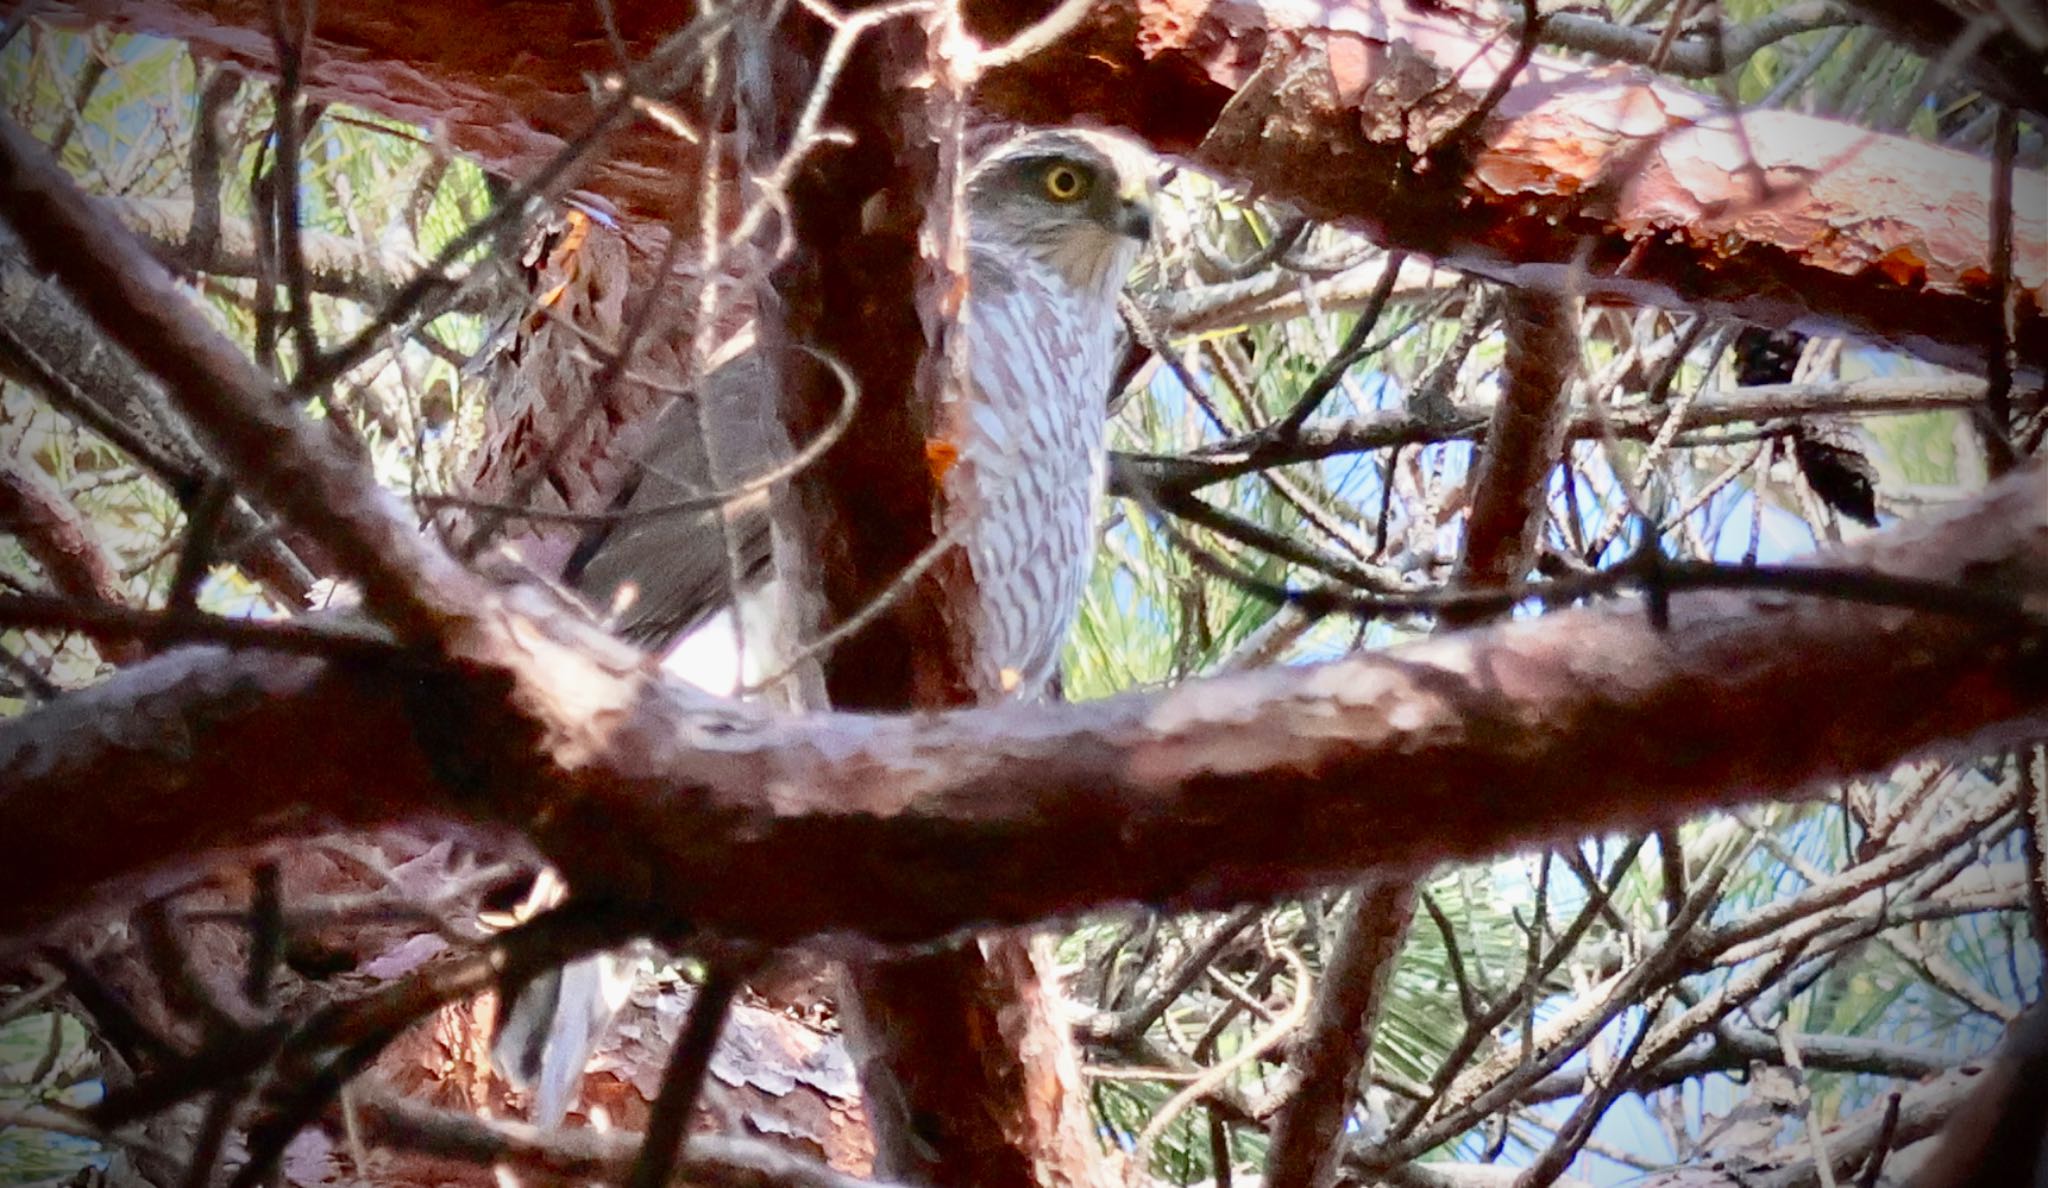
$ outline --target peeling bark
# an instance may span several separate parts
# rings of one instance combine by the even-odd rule
[[[539,737],[476,733],[460,711],[464,689],[501,679],[466,668],[431,680],[415,665],[335,664],[199,648],[177,652],[0,728],[0,934],[19,941],[95,895],[133,895],[140,881],[217,853],[329,827],[432,818],[527,834],[580,888],[722,933],[778,941],[838,933],[915,944],[979,925],[1029,922],[1128,901],[1198,908],[1285,895],[1389,865],[1410,870],[1609,829],[1640,828],[1886,768],[1916,753],[1982,754],[2048,728],[2048,664],[2039,635],[2007,623],[1777,594],[1674,595],[1670,630],[1657,633],[1632,605],[1560,613],[1311,668],[1248,673],[1080,706],[1004,706],[907,717],[777,716],[666,685],[639,667],[606,667],[603,647],[546,645],[578,629],[533,595],[507,598],[517,637],[536,645],[500,659],[556,693],[529,709],[557,716]],[[1880,533],[1831,559],[1902,574],[2038,590],[2048,579],[2048,470],[2033,466],[1958,511]]]
[[[1108,0],[1048,50],[984,79],[974,97],[988,111],[1029,122],[1099,121],[1130,129],[1160,149],[1398,247],[1523,287],[1554,286],[1588,243],[1584,295],[1689,308],[1777,327],[1868,336],[1961,368],[1978,368],[1994,308],[1987,248],[1989,163],[1966,155],[1789,112],[1748,112],[1739,137],[1712,101],[1631,67],[1591,68],[1538,55],[1472,144],[1453,136],[1510,56],[1515,34],[1452,11],[1411,9],[1398,0],[1331,0],[1296,8],[1167,0]],[[592,7],[567,1],[511,6],[459,0],[423,7],[386,0],[336,0],[322,5],[307,91],[445,130],[456,148],[515,176],[561,146],[593,109],[584,78],[617,68]],[[51,13],[186,40],[196,52],[267,70],[264,6],[245,0],[203,5],[184,0],[74,0]],[[614,133],[578,183],[633,221],[665,215],[677,163],[674,141],[642,122]],[[2040,373],[2048,358],[2048,177],[2028,172],[2016,179],[2016,345],[2023,368]],[[691,15],[682,3],[635,5],[617,17],[627,49],[640,54]],[[1005,37],[1048,7],[1028,0],[980,0],[965,9],[971,27],[989,38]]]
[[[96,605],[121,606],[126,602],[114,560],[91,527],[67,498],[30,462],[0,462],[0,532],[15,538],[29,556],[36,560],[55,589],[75,599]],[[138,658],[141,653],[134,640],[105,633],[89,633],[105,659],[119,664]]]
[[[987,107],[1027,121],[1097,120],[1128,128],[1160,148],[1326,219],[1511,285],[1555,288],[1582,259],[1584,295],[1729,314],[1758,324],[1872,337],[1961,368],[1981,367],[1981,343],[1994,315],[1987,241],[1990,164],[1974,157],[1793,113],[1757,110],[1742,115],[1740,131],[1714,102],[1630,67],[1590,68],[1537,55],[1476,131],[1465,125],[1510,60],[1515,35],[1450,12],[1413,10],[1396,0],[1331,0],[1301,8],[1159,0],[1119,0],[1097,6],[1081,29],[1045,53],[985,81],[976,98]],[[2018,178],[2015,272],[2018,352],[2036,373],[2048,363],[2048,176],[2030,172]]]
[[[856,58],[834,99],[833,119],[856,134],[856,145],[805,177],[791,197],[799,254],[776,275],[784,341],[823,350],[853,370],[863,394],[855,425],[841,444],[791,484],[809,534],[803,554],[815,559],[829,619],[840,623],[861,613],[933,544],[941,496],[926,454],[938,395],[951,378],[946,338],[964,278],[964,248],[954,192],[961,136],[959,98],[936,40],[945,29],[906,22],[878,33],[872,51]],[[855,964],[846,971],[848,1032],[860,1057],[865,1108],[875,1129],[877,1171],[913,1182],[979,1188],[1078,1188],[1098,1182],[1100,1159],[1073,1042],[1058,1008],[1058,993],[1027,937],[1000,935],[913,957]],[[822,661],[832,705],[867,710],[941,709],[971,704],[973,576],[956,553]],[[792,384],[782,398],[792,439],[806,440],[833,417],[844,395],[825,370],[788,351]]]

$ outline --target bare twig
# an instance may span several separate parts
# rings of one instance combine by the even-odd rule
[[[1051,12],[1001,44],[983,49],[971,62],[971,71],[974,75],[1016,64],[1052,46],[1080,26],[1096,0],[1063,0]]]
[[[664,1071],[639,1153],[625,1182],[627,1188],[664,1188],[682,1160],[689,1122],[730,1007],[743,984],[744,971],[728,962],[712,962],[706,979],[697,989],[687,1018]]]
[[[392,637],[359,624],[336,620],[280,620],[232,619],[186,611],[150,611],[121,606],[96,605],[36,594],[0,592],[0,625],[20,629],[75,630],[116,639],[132,639],[158,646],[175,643],[210,642],[231,646],[336,658],[399,660],[401,653]]]
[[[814,348],[800,347],[830,369],[842,386],[843,396],[833,420],[811,440],[785,460],[732,485],[698,495],[644,507],[620,508],[595,512],[581,512],[447,495],[423,495],[416,501],[424,507],[492,511],[514,520],[583,525],[615,526],[725,506],[768,489],[802,473],[832,448],[854,421],[860,397],[857,380],[844,365]]]
[[[302,136],[301,82],[305,50],[311,34],[317,0],[270,0],[271,37],[279,72],[274,90],[272,197],[277,255],[287,295],[287,317],[302,361],[316,360],[321,352],[313,324],[306,265],[300,239],[299,177]]]
[[[1112,473],[1113,489],[1126,493],[1142,477],[1162,487],[1193,489],[1267,468],[1401,446],[1477,440],[1485,432],[1491,408],[1460,409],[1458,418],[1446,424],[1403,413],[1385,413],[1306,423],[1292,440],[1283,444],[1255,431],[1206,446],[1186,456],[1121,455]],[[1952,379],[1880,380],[1758,386],[1700,393],[1693,401],[1682,426],[1689,431],[1813,416],[1874,416],[1935,409],[1965,409],[1983,400],[1983,382],[1960,376]],[[1575,410],[1564,431],[1568,441],[1606,437],[1650,441],[1665,425],[1669,406],[1634,404],[1597,413],[1590,409]]]
[[[388,615],[398,634],[415,640],[437,636],[449,622],[470,620],[488,600],[480,582],[416,533],[410,519],[378,488],[364,464],[341,458],[320,432],[278,401],[272,384],[195,309],[135,238],[73,184],[32,139],[10,121],[0,120],[0,202],[33,259],[61,279],[106,333],[155,374],[225,463],[252,491],[319,539],[343,568],[361,582],[366,604]]]
[[[329,1100],[353,1071],[406,1028],[440,1006],[589,953],[618,945],[644,930],[644,921],[597,905],[571,904],[502,933],[475,951],[435,962],[356,997],[328,1004],[299,1022],[277,1022],[230,1036],[184,1059],[154,1061],[157,1071],[110,1093],[89,1112],[95,1124],[112,1129],[151,1115],[233,1078],[246,1077],[274,1064],[294,1087],[296,1123],[311,1119],[304,1109],[316,1099]]]
[[[1224,950],[1258,919],[1264,909],[1254,906],[1239,909],[1217,924],[1207,937],[1183,956],[1173,973],[1165,978],[1138,1005],[1090,1020],[1083,1028],[1088,1042],[1115,1046],[1143,1035],[1202,975]]]
[[[1364,308],[1334,355],[1323,364],[1285,415],[1262,433],[1274,440],[1292,441],[1304,423],[1314,414],[1352,366],[1373,352],[1368,340],[1391,297],[1406,253],[1390,252],[1383,263],[1383,272]]]
[[[1295,992],[1289,1008],[1230,1057],[1209,1068],[1165,1102],[1134,1140],[1126,1167],[1125,1184],[1134,1186],[1143,1182],[1148,1173],[1151,1148],[1168,1127],[1186,1109],[1292,1035],[1306,1018],[1314,997],[1306,963],[1290,948],[1280,947],[1278,953],[1292,974]]]
[[[620,1181],[633,1165],[642,1141],[639,1135],[616,1131],[543,1129],[519,1123],[481,1119],[472,1114],[434,1110],[410,1101],[384,1087],[359,1083],[352,1093],[368,1139],[381,1145],[459,1159],[472,1164],[517,1167],[569,1180]],[[692,1137],[682,1154],[679,1170],[688,1180],[747,1188],[892,1188],[888,1183],[849,1176],[765,1143],[709,1136]]]
[[[1706,78],[1740,68],[1759,51],[1778,42],[1818,30],[1842,28],[1854,22],[1847,12],[1824,0],[1803,0],[1771,11],[1750,23],[1720,32],[1717,45],[1713,40],[1689,37],[1671,38],[1571,11],[1552,12],[1543,24],[1541,39],[1544,43],[1617,61],[1657,65],[1658,70],[1686,78]]]

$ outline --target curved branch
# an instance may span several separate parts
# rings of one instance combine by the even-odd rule
[[[127,603],[114,559],[81,514],[38,468],[18,460],[0,461],[0,534],[11,536],[38,562],[56,591],[96,606],[121,607]],[[140,657],[133,640],[116,634],[104,634],[86,629],[107,660],[121,664]]]
[[[1513,35],[1470,27],[1459,15],[1393,0],[1343,0],[1282,8],[1231,0],[1104,0],[1081,29],[1041,55],[983,79],[977,100],[1002,116],[1029,122],[1105,121],[1303,213],[1508,285],[1553,288],[1575,273],[1584,296],[1680,308],[1782,328],[1821,328],[1882,340],[1951,367],[1981,367],[1982,328],[1994,315],[1984,228],[1991,165],[1979,158],[1784,110],[1735,112],[1639,67],[1594,71],[1542,54],[1527,63],[1478,132],[1471,169],[1446,168],[1439,157],[1513,66]],[[2016,226],[2014,292],[2024,313],[2013,333],[2022,369],[2039,374],[2048,364],[2048,223],[2033,217]],[[2048,178],[2031,170],[2018,176],[2015,210],[2048,210]],[[997,4],[969,5],[970,22]]]
[[[1559,613],[1314,667],[1245,673],[1083,705],[1011,705],[902,718],[844,714],[784,717],[670,685],[535,592],[504,594],[512,641],[443,676],[369,661],[342,663],[197,649],[174,653],[0,727],[0,938],[33,934],[92,896],[119,895],[218,853],[330,827],[434,818],[528,837],[585,893],[650,908],[731,936],[777,941],[838,932],[899,944],[1130,901],[1198,907],[1271,898],[1389,866],[1411,869],[1608,829],[1642,829],[1712,806],[1780,796],[1931,752],[1978,754],[2048,729],[2048,641],[2014,624],[1764,592],[1674,595],[1669,630],[1656,632],[1633,605]],[[1891,529],[1829,560],[1908,576],[2037,591],[2048,585],[2048,468],[2035,464],[1955,512]],[[523,720],[499,715],[508,679]]]
[[[449,624],[472,620],[484,601],[479,582],[419,534],[408,516],[378,487],[365,464],[343,456],[320,430],[296,412],[243,352],[213,327],[141,243],[100,202],[81,193],[38,142],[8,119],[0,118],[0,207],[35,263],[63,281],[74,300],[108,336],[155,376],[231,477],[315,539],[364,589],[366,604],[382,614],[400,636],[414,642],[447,634]]]

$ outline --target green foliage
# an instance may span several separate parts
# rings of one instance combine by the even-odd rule
[[[1354,1122],[1375,1134],[1408,1112],[1412,1098],[1488,1062],[1506,1067],[1671,936],[1672,896],[1717,886],[1694,939],[1703,947],[1600,1033],[1606,1048],[1769,965],[1773,952],[1707,946],[1716,934],[1811,890],[1868,872],[1872,823],[1889,822],[1900,846],[1988,798],[2017,796],[2015,772],[1918,766],[1827,800],[1696,820],[1673,832],[1683,886],[1669,887],[1660,837],[1622,864],[1626,838],[1432,872],[1418,884],[1428,901],[1403,939],[1374,1036],[1372,1086],[1360,1093]],[[1933,878],[1888,883],[1884,929],[1845,924],[1811,938],[1764,992],[1729,1010],[1730,1025],[1974,1052],[1989,1042],[2003,1007],[2037,991],[2041,966],[2019,904],[1990,897],[1957,905]],[[1785,456],[1760,450],[1782,427],[1750,423],[1664,442],[1579,440],[1548,494],[1541,546],[1558,569],[1610,561],[1647,534],[1681,558],[1785,557],[1837,530]],[[1304,588],[1333,580],[1328,573],[1125,499],[1109,509],[1099,558],[1064,663],[1064,691],[1074,701],[1169,685],[1248,660],[1246,649],[1280,614],[1270,601],[1198,564],[1189,546],[1260,581]],[[1254,1102],[1280,1089],[1286,1050],[1233,1063],[1325,975],[1347,898],[1336,892],[1274,904],[1159,1014],[1140,1052],[1092,1053],[1095,1116],[1109,1141],[1128,1145],[1198,1069],[1228,1068],[1220,1089]],[[61,161],[93,190],[118,200],[189,198],[197,100],[210,74],[173,42],[31,28],[0,55],[0,90],[12,115],[45,140],[65,140]],[[1270,425],[1294,407],[1361,314],[1331,279],[1382,257],[1352,236],[1317,228],[1297,250],[1312,263],[1274,287],[1274,301],[1306,289],[1328,304],[1167,335],[1195,388],[1157,361],[1141,373],[1111,429],[1117,449],[1179,456]],[[1201,488],[1198,497],[1249,525],[1412,590],[1446,585],[1462,546],[1473,444],[1446,436],[1402,448],[1293,464]],[[295,192],[309,243],[376,248],[419,267],[492,205],[487,177],[411,127],[365,113],[329,107],[305,131]],[[392,490],[448,487],[475,432],[479,401],[461,366],[486,340],[485,316],[456,311],[398,335],[390,356],[308,411],[354,434]],[[137,606],[163,598],[187,524],[175,498],[115,449],[8,382],[0,386],[0,448],[29,461],[89,518]],[[1474,280],[1450,277],[1410,287],[1385,310],[1371,338],[1385,341],[1330,393],[1313,420],[1406,417],[1417,389],[1436,378],[1460,414],[1483,412],[1499,390],[1505,347],[1495,316],[1459,356],[1462,325],[1488,291]],[[1759,52],[1732,81],[1740,97],[1758,99],[1832,45],[1792,101],[1819,111],[1893,114],[1913,95],[1925,64],[1861,32],[1811,33]],[[1146,260],[1135,287],[1159,309],[1273,245],[1286,220],[1254,202],[1186,176],[1167,195],[1164,247]],[[1061,940],[1081,1000],[1111,1013],[1156,993],[1221,920],[1147,915],[1086,919]],[[1886,514],[1977,485],[1983,474],[1964,420],[1952,411],[1856,418],[1851,440],[1878,462]],[[81,1091],[88,1055],[81,1028],[65,1015],[29,1015],[0,1028],[0,1111]],[[1648,366],[1677,341],[1678,318],[1594,310],[1582,322],[1584,372],[1606,410],[1641,413]],[[217,197],[224,220],[259,218],[255,179],[272,167],[274,103],[267,87],[249,83],[223,109],[225,184]],[[1302,664],[1418,637],[1433,628],[1423,617],[1326,617],[1273,647],[1261,663]],[[194,279],[209,311],[236,340],[254,345],[282,299],[277,286],[223,265]],[[1515,1103],[1439,1142],[1426,1158],[1474,1158],[1498,1140],[1522,1162],[1549,1142],[1557,1111]],[[40,1131],[0,1132],[0,1182],[56,1178],[92,1159],[97,1149]],[[1709,1097],[1733,1093],[1740,1061],[1677,1086],[1649,1085],[1670,1150],[1690,1151]],[[78,639],[10,631],[0,645],[61,687],[86,686],[104,674],[95,650]],[[1213,1177],[1206,1109],[1180,1114],[1152,1150],[1154,1170],[1176,1182]],[[318,338],[332,344],[375,322],[373,294],[316,292],[309,306]],[[1891,1080],[1860,1072],[1816,1072],[1808,1081],[1819,1115],[1829,1120],[1871,1101]],[[275,613],[241,570],[220,565],[200,591],[201,606],[226,613]],[[1735,387],[1710,333],[1677,361],[1674,394]],[[0,584],[37,589],[42,575],[16,540],[0,540]],[[1974,111],[1972,95],[1904,112],[1921,136]],[[1257,1167],[1267,1140],[1255,1127],[1231,1125],[1226,1136],[1234,1165]],[[1851,349],[1823,377],[1897,368],[1897,360]],[[1512,1005],[1453,1068],[1468,1015]],[[1965,843],[2010,861],[2012,829],[1999,825]],[[1724,19],[1751,22],[1772,6],[1735,0]],[[298,347],[279,333],[277,371],[291,375]],[[456,393],[452,419],[425,408],[435,390]],[[1298,985],[1280,954],[1298,954],[1312,978]],[[1619,538],[1599,552],[1588,541],[1610,526]],[[0,713],[28,704],[16,689]]]
[[[97,1090],[97,1082],[90,1079],[92,1063],[89,1041],[83,1026],[67,1013],[30,1013],[0,1026],[0,1113],[47,1105],[74,1106],[89,1104]],[[28,1185],[60,1181],[86,1166],[104,1166],[105,1154],[99,1144],[83,1138],[28,1126],[0,1126],[0,1185]]]
[[[180,43],[145,36],[66,32],[31,23],[0,55],[0,93],[12,118],[49,140],[63,136],[62,163],[90,189],[120,204],[144,199],[193,204],[191,168],[200,110],[198,95],[218,67],[196,63]],[[379,310],[374,291],[350,292],[353,263],[342,250],[419,269],[492,203],[483,172],[401,123],[339,107],[326,107],[304,132],[296,190],[309,267],[317,274],[309,305],[317,337],[329,346],[369,326]],[[88,516],[119,567],[137,606],[162,598],[173,571],[185,518],[169,492],[109,445],[52,411],[24,387],[0,380],[0,443],[16,458],[30,458]],[[459,365],[482,345],[487,323],[476,313],[444,313],[399,347],[386,365],[342,387],[347,423],[369,448],[380,477],[396,489],[444,488],[474,433],[478,401],[460,398],[452,427],[423,406],[433,392],[463,392],[468,381]],[[249,243],[260,211],[255,182],[274,167],[274,104],[269,86],[245,80],[219,112],[223,163],[217,202],[227,244]],[[286,291],[231,266],[198,278],[197,292],[219,325],[239,342],[255,343],[265,304],[278,330],[279,369],[288,377],[298,364],[296,344],[281,330]],[[0,645],[22,651],[64,685],[89,683],[95,667],[90,648],[8,633]],[[270,613],[263,593],[236,568],[217,565],[199,594],[202,607],[227,613]],[[0,542],[0,579],[32,587],[34,566],[11,540]],[[356,281],[395,286],[405,275],[358,275]],[[179,235],[187,216],[147,224]],[[306,411],[325,418],[337,410],[315,403]]]

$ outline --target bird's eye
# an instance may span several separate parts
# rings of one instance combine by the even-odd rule
[[[1070,202],[1081,198],[1087,190],[1087,179],[1083,173],[1071,166],[1063,164],[1054,164],[1046,169],[1043,175],[1043,184],[1046,194],[1055,201]]]

